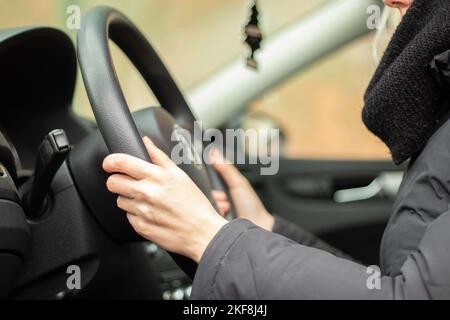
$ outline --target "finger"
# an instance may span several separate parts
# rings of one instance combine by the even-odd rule
[[[228,197],[226,193],[222,191],[218,191],[214,190],[213,192],[212,190],[212,195],[216,202],[217,201],[228,201]]]
[[[144,141],[145,146],[154,164],[160,166],[164,168],[171,168],[176,167],[175,163],[161,150],[147,137],[144,137],[143,141]]]
[[[131,199],[138,198],[141,193],[142,193],[140,183],[136,180],[126,175],[120,174],[115,174],[108,178],[107,183],[107,189],[112,193],[120,195]]]
[[[226,215],[230,210],[231,208],[231,204],[227,201],[219,201],[221,202],[217,202],[217,206],[222,216]]]
[[[138,221],[142,219],[137,216],[131,213],[127,213],[127,218],[130,223],[130,224],[134,225],[132,224],[137,224]]]
[[[117,200],[117,206],[121,209],[129,214],[131,214],[141,218],[155,225],[159,225],[158,221],[153,213],[154,211],[151,205],[147,201],[143,200],[135,199],[131,199],[126,197],[120,196]]]
[[[130,224],[134,229],[136,232],[142,236],[143,236],[145,232],[148,227],[144,220],[138,216],[128,213],[127,214],[127,218]]]
[[[224,157],[222,153],[215,148],[213,148],[210,153],[210,161],[214,164],[220,163],[225,164],[229,164],[230,162]]]
[[[161,228],[156,225],[155,225],[140,217],[132,214],[127,214],[127,218],[130,224],[133,228],[138,234],[146,239],[154,242],[158,244],[157,240],[162,238],[161,234],[165,233],[163,232],[162,232]],[[162,243],[159,243],[160,247]]]
[[[211,154],[211,160],[215,169],[222,177],[228,186],[230,188],[234,187],[240,184],[243,179],[242,175],[237,168],[233,165],[227,160],[214,148]]]
[[[117,199],[117,207],[124,211],[128,213],[126,214],[131,214],[137,216],[138,216],[137,212],[135,212],[135,208],[136,208],[135,204],[136,200],[123,196],[119,196]]]
[[[127,175],[137,180],[152,178],[156,180],[160,180],[162,175],[161,168],[138,158],[123,154],[114,154],[109,156],[104,160],[103,165],[103,169],[108,173],[122,173]]]

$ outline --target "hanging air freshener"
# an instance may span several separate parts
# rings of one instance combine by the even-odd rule
[[[250,20],[245,27],[246,44],[248,45],[251,51],[247,59],[247,66],[253,69],[258,70],[258,63],[255,57],[255,53],[261,48],[261,44],[263,39],[263,35],[259,26],[259,13],[257,4],[257,0],[254,0],[252,5],[251,12]]]

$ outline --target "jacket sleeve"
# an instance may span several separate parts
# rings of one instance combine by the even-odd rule
[[[302,245],[326,251],[338,257],[353,260],[353,258],[347,255],[341,251],[325,242],[313,234],[307,231],[279,216],[275,216],[275,222],[273,232],[289,239]]]
[[[327,300],[344,299],[450,299],[450,273],[448,269],[450,262],[450,251],[448,247],[450,240],[450,214],[446,213],[437,219],[428,229],[417,251],[410,255],[404,264],[399,275],[395,277],[380,276],[363,266],[335,256],[324,251],[300,245],[291,240],[259,228],[245,220],[235,220],[224,227],[210,244],[199,265],[193,286],[192,299],[199,300],[223,299],[229,300],[312,299],[323,299]]]

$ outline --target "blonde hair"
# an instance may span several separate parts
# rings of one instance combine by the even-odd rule
[[[373,42],[372,47],[372,54],[375,65],[379,64],[381,60],[385,50],[390,41],[395,30],[400,23],[402,18],[400,11],[398,9],[387,6],[385,6],[379,23],[377,29]],[[383,51],[378,49],[383,48]]]

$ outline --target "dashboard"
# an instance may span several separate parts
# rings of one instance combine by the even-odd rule
[[[162,294],[163,300],[188,300],[191,294],[192,288],[192,281],[177,265],[166,251],[151,243],[147,243],[146,246],[146,250],[149,254],[150,258],[153,261],[158,274],[158,279]]]
[[[132,250],[128,250],[129,245],[118,242],[103,229],[81,195],[70,166],[70,161],[66,161],[57,173],[51,187],[48,210],[40,219],[23,218],[23,235],[31,236],[27,249],[21,250],[17,258],[11,258],[9,254],[13,248],[3,248],[4,241],[0,241],[0,269],[13,271],[14,277],[3,274],[6,281],[15,281],[8,298],[15,299],[36,299],[119,298],[123,294],[138,299],[151,299],[182,300],[190,296],[192,282],[165,251],[152,244],[142,242]],[[71,39],[62,32],[53,28],[35,28],[0,31],[0,149],[0,210],[4,199],[13,198],[8,192],[20,195],[22,188],[32,176],[40,145],[48,133],[56,129],[64,129],[74,150],[88,137],[96,132],[95,125],[77,117],[72,111],[72,101],[77,75],[77,64],[75,50]],[[67,269],[72,264],[79,265],[83,273],[83,287],[88,288],[76,293],[68,292],[66,287]],[[17,226],[4,225],[4,221],[0,220],[0,240],[4,238],[7,230],[18,230]],[[113,275],[122,278],[119,285],[109,290],[108,286]],[[0,288],[4,280],[0,274]],[[135,271],[129,273],[130,265]],[[7,171],[11,179],[7,180]],[[1,252],[9,252],[6,256]]]

